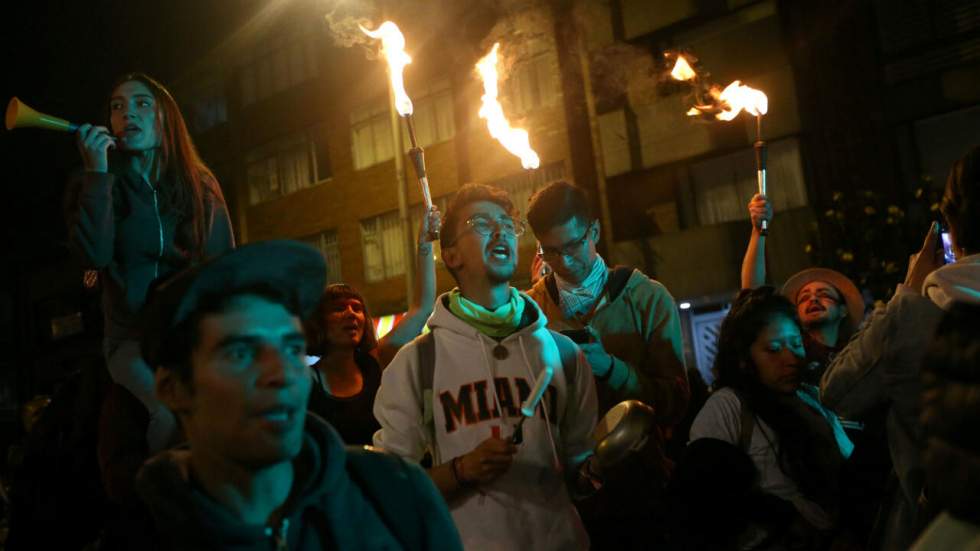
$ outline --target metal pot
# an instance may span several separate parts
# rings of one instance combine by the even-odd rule
[[[628,400],[618,404],[609,410],[594,429],[593,436],[596,442],[595,455],[600,467],[607,468],[618,463],[635,451],[639,451],[646,443],[651,430],[655,424],[655,415],[652,407],[638,400]]]

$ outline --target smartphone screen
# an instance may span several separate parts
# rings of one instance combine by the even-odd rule
[[[950,235],[948,231],[942,231],[941,234],[942,246],[943,244],[944,260],[946,264],[949,264],[955,262],[955,255],[952,250]]]

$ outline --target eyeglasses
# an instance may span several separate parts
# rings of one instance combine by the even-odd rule
[[[821,289],[813,293],[808,292],[800,294],[797,298],[797,306],[804,304],[815,298],[822,301],[827,301],[835,303],[840,303],[841,299],[828,290]]]
[[[484,215],[475,215],[464,222],[467,227],[476,233],[482,236],[490,236],[496,233],[506,234],[511,236],[518,237],[524,234],[526,230],[526,225],[524,221],[510,217],[504,217],[494,220],[488,216]],[[451,246],[462,236],[461,232],[446,246]]]
[[[583,247],[587,241],[593,227],[594,223],[590,223],[581,237],[563,245],[558,248],[540,246],[540,254],[543,259],[556,259],[560,257],[571,257],[575,256],[581,252]]]

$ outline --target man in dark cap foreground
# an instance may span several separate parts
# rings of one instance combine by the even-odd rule
[[[305,361],[305,344],[300,320],[311,312],[325,285],[325,266],[321,254],[310,246],[280,240],[247,245],[180,274],[159,286],[148,306],[141,354],[155,370],[157,395],[177,416],[187,436],[188,444],[162,453],[145,464],[138,478],[138,491],[153,513],[161,543],[175,549],[461,549],[459,537],[443,501],[424,471],[391,455],[368,450],[346,450],[335,429],[306,410],[310,381]]]

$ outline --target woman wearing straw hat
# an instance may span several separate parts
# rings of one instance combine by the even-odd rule
[[[782,288],[781,293],[794,304],[803,329],[806,364],[801,376],[805,383],[817,385],[826,367],[860,325],[864,316],[865,305],[861,293],[851,280],[839,272],[825,268],[807,268],[790,277]],[[752,232],[741,270],[741,289],[757,288],[765,283],[765,235],[760,234],[762,220],[772,222],[772,208],[765,196],[756,194],[748,205],[752,226]]]

